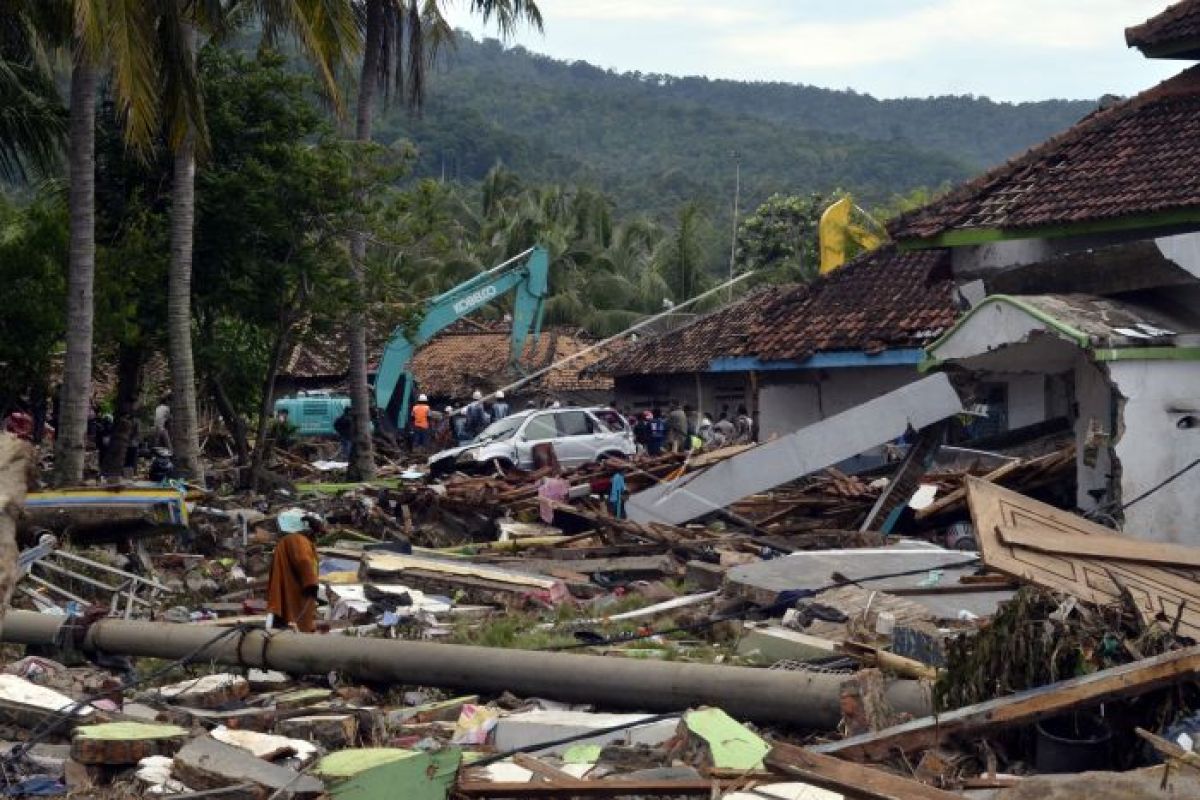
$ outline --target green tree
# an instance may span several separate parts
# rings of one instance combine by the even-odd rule
[[[195,218],[195,182],[197,150],[203,153],[206,147],[201,92],[193,75],[197,32],[221,35],[235,22],[252,16],[272,38],[284,33],[294,38],[322,78],[324,89],[339,111],[341,104],[336,72],[359,49],[354,13],[348,0],[241,0],[225,5],[211,0],[168,0],[157,5],[163,20],[159,27],[169,33],[161,39],[162,62],[167,65],[163,89],[173,149],[170,266],[167,291],[168,303],[167,321],[168,351],[172,382],[172,422],[177,466],[184,475],[202,481],[203,471],[199,448],[195,369],[193,364],[192,277]]]
[[[0,316],[0,415],[5,414],[21,399],[44,403],[49,389],[46,376],[51,373],[52,359],[64,333],[62,306],[65,290],[65,264],[68,238],[66,209],[55,191],[42,195],[25,208],[19,208],[0,198],[0,282],[9,298],[19,298],[19,302],[9,302]]]
[[[818,193],[811,193],[807,196],[774,194],[739,224],[736,242],[735,267],[738,272],[752,271],[759,275],[753,279],[756,283],[779,283],[811,281],[818,273],[819,261],[818,224],[822,212],[834,198]]]
[[[200,329],[208,335],[197,354],[209,385],[216,385],[218,404],[235,413],[226,420],[236,433],[241,414],[248,411],[257,416],[254,450],[246,476],[256,481],[263,473],[275,377],[302,324],[315,327],[341,317],[348,305],[347,258],[343,242],[358,214],[355,161],[378,156],[336,138],[307,96],[313,85],[305,78],[288,72],[281,57],[265,52],[254,60],[208,47],[201,55],[201,75],[212,148],[204,170],[197,173],[196,304]],[[237,407],[233,404],[252,396],[255,408]],[[245,387],[254,380],[258,389],[251,394]],[[227,354],[236,349],[239,357],[230,360]]]
[[[364,49],[358,89],[355,137],[361,143],[372,142],[372,127],[377,97],[381,90],[386,100],[394,92],[410,109],[418,110],[423,106],[426,84],[426,70],[440,47],[452,41],[453,31],[445,18],[440,0],[360,0],[364,8]],[[354,452],[351,474],[362,479],[373,477],[375,470],[370,418],[370,401],[367,370],[365,298],[366,240],[364,231],[356,230],[350,235],[351,279],[357,299],[347,321],[350,360],[349,377],[352,416],[354,420]],[[469,0],[468,9],[486,22],[494,21],[501,34],[506,37],[525,21],[541,30],[541,14],[534,0]]]
[[[45,8],[20,0],[1,0],[0,5],[0,176],[11,180],[27,177],[31,171],[46,173],[58,165],[67,130],[67,117],[55,84],[50,55],[37,31]]]

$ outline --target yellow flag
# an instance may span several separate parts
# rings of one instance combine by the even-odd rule
[[[846,196],[830,205],[821,216],[818,227],[820,254],[820,274],[827,274],[835,270],[847,261],[849,244],[853,242],[865,251],[875,249],[884,243],[885,237],[875,233],[863,226],[850,221],[856,207],[850,197]],[[870,216],[860,210],[859,214],[869,220]]]
[[[820,266],[820,274],[826,274],[836,269],[846,261],[846,230],[850,222],[850,215],[853,205],[849,197],[844,197],[828,207],[822,215],[819,222]]]

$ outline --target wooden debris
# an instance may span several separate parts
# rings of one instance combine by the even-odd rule
[[[1120,602],[1127,591],[1148,624],[1158,617],[1169,622],[1179,616],[1179,633],[1200,639],[1200,569],[1163,567],[1136,561],[1092,555],[1112,544],[1113,552],[1130,553],[1129,542],[1104,527],[1077,516],[978,479],[968,479],[967,485],[971,510],[984,561],[993,569],[1075,597],[1083,601],[1101,605]],[[1025,532],[1053,543],[1037,550],[1018,543],[1030,541]],[[1045,547],[1060,548],[1054,552],[1044,552]]]
[[[935,788],[911,779],[818,753],[813,750],[776,742],[766,760],[769,765],[785,773],[820,787],[842,792],[847,797],[862,800],[963,800],[961,795]]]
[[[214,709],[233,704],[247,697],[250,691],[249,683],[245,678],[227,673],[216,673],[162,687],[157,690],[157,695],[166,701],[199,709]]]
[[[78,763],[88,765],[120,765],[135,764],[145,757],[173,754],[183,746],[189,735],[187,730],[178,726],[132,722],[115,722],[78,727],[72,736],[71,758]]]
[[[1193,676],[1200,667],[1200,645],[1131,663],[933,716],[926,717],[879,731],[811,748],[815,751],[857,761],[880,761],[898,753],[907,753],[938,746],[954,737],[965,736],[976,738],[1002,728],[1023,724],[1119,698],[1131,698]]]

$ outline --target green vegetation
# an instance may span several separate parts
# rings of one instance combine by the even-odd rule
[[[1061,101],[1009,104],[968,97],[880,101],[862,94],[777,83],[748,83],[606,71],[582,62],[565,63],[489,40],[479,43],[464,37],[429,81],[430,91],[422,119],[412,119],[397,108],[377,123],[375,136],[385,144],[407,138],[419,147],[416,175],[475,182],[499,161],[533,181],[592,185],[612,195],[623,212],[669,217],[684,203],[697,200],[728,220],[734,184],[732,151],[742,154],[743,208],[753,207],[774,193],[827,192],[842,186],[868,204],[884,202],[894,193],[957,181],[980,169],[999,162],[1065,128],[1091,110],[1089,103]]]

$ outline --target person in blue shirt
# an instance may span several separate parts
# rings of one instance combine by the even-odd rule
[[[651,412],[651,417],[649,421],[649,433],[647,445],[647,451],[649,455],[654,456],[660,455],[663,451],[665,442],[667,438],[667,423],[662,416],[661,409],[656,408]]]
[[[497,391],[494,396],[494,401],[491,408],[491,422],[498,421],[506,417],[510,414],[510,408],[503,391]]]

